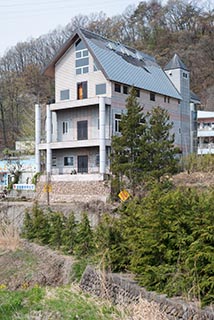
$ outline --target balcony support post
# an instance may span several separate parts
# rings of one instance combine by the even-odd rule
[[[39,146],[41,139],[41,109],[39,104],[35,104],[35,156],[36,168],[36,172],[40,172],[41,170],[41,164],[40,153]]]
[[[50,105],[47,105],[46,108],[46,140],[47,144],[46,155],[46,171],[49,176],[51,173],[51,167],[52,155],[50,146],[51,140],[51,122],[51,114]]]
[[[100,172],[101,174],[105,174],[106,172],[106,152],[105,133],[105,101],[104,97],[99,97],[99,117],[100,125],[99,144],[99,149],[100,167]]]

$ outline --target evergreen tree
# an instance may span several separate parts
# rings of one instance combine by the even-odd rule
[[[66,223],[65,227],[62,233],[63,249],[66,253],[72,254],[74,253],[74,249],[77,241],[77,224],[75,220],[75,217],[73,212],[71,212],[68,217]]]
[[[77,230],[77,243],[75,249],[75,253],[80,257],[87,256],[91,254],[93,250],[93,232],[91,227],[90,224],[87,213],[84,212],[82,215],[81,221],[78,225]]]
[[[126,101],[126,108],[127,112],[121,116],[120,127],[120,135],[115,135],[112,139],[111,171],[116,180],[124,183],[124,177],[128,178],[129,186],[132,190],[134,194],[136,187],[142,179],[144,173],[147,168],[147,161],[146,138],[146,130],[147,126],[145,116],[143,112],[143,108],[139,104],[136,96],[136,92],[134,88],[131,88],[130,93]]]
[[[63,241],[62,238],[63,229],[65,228],[66,220],[65,216],[60,212],[52,212],[49,219],[50,221],[50,235],[49,244],[54,248],[55,248],[59,249],[61,246]]]
[[[162,175],[170,173],[175,173],[177,169],[177,163],[176,154],[178,154],[178,149],[174,147],[174,135],[170,133],[173,125],[170,121],[168,112],[164,109],[158,106],[152,109],[152,110],[148,115],[148,124],[149,128],[148,133],[148,144],[149,174],[155,178],[159,180]]]
[[[25,223],[28,225],[28,233],[30,237],[30,239],[34,240],[42,244],[48,244],[50,234],[49,231],[49,223],[47,215],[44,212],[39,206],[37,202],[33,205],[32,211],[31,212],[27,212],[25,217],[26,219]]]

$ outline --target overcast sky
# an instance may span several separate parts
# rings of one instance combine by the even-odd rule
[[[74,16],[80,14],[88,14],[102,11],[109,16],[123,13],[126,8],[130,5],[137,5],[141,0],[84,0],[79,1],[73,0],[0,0],[0,57],[4,54],[6,50],[20,42],[26,41],[32,38],[36,38],[43,34],[45,34],[59,26],[66,26]]]

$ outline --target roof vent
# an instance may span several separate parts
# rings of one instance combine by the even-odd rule
[[[143,60],[143,55],[138,51],[137,50],[135,55],[138,60]]]
[[[108,42],[106,46],[110,49],[112,50],[116,50],[117,48],[116,44],[112,42]]]

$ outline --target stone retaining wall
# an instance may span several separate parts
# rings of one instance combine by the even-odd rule
[[[104,181],[68,181],[62,182],[51,182],[51,188],[49,194],[49,198],[50,202],[84,202],[84,203],[98,200],[101,201],[106,202],[110,194],[110,190],[108,182]],[[39,182],[36,187],[36,200],[43,202],[47,201],[47,193],[45,190],[45,182]]]
[[[149,302],[155,302],[159,307],[160,311],[164,313],[169,320],[214,320],[214,313],[213,309],[209,308],[202,310],[198,308],[193,304],[188,304],[181,300],[176,298],[170,299],[165,296],[167,295],[159,295],[153,292],[148,292],[143,288],[137,285],[135,281],[127,279],[115,274],[108,274],[102,273],[89,266],[88,265],[82,277],[80,285],[82,289],[86,291],[101,297],[109,298],[113,303],[120,304],[124,304],[133,302],[137,303],[141,297]]]

